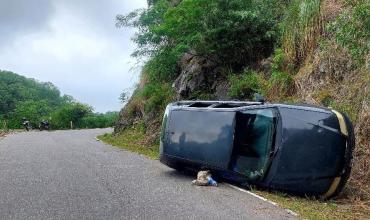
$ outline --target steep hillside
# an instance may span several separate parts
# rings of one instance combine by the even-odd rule
[[[370,160],[370,118],[369,109],[370,93],[369,89],[370,85],[370,53],[370,19],[368,15],[370,14],[370,5],[369,1],[345,3],[346,2],[333,1],[324,1],[321,8],[322,14],[323,30],[318,40],[318,44],[310,55],[306,57],[294,78],[296,86],[296,97],[305,102],[320,105],[329,106],[335,109],[338,109],[348,114],[355,126],[356,138],[356,146],[351,179],[347,187],[349,197],[368,201],[370,197],[370,171],[368,168]]]
[[[158,140],[161,118],[165,105],[170,101],[184,99],[251,99],[255,92],[262,93],[272,102],[307,103],[331,107],[347,113],[355,124],[357,145],[355,150],[353,172],[344,197],[350,200],[358,200],[368,208],[370,196],[370,127],[369,101],[370,69],[370,2],[366,0],[339,0],[245,1],[189,0],[177,1],[157,0],[148,9],[136,11],[126,16],[117,16],[119,26],[135,26],[140,30],[135,41],[138,45],[138,49],[133,55],[139,57],[149,57],[142,71],[140,83],[120,115],[115,132],[120,133],[139,124],[147,138],[141,143],[147,143],[149,147]]]

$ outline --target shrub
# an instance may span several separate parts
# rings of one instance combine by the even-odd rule
[[[277,31],[276,20],[279,16],[282,10],[277,10],[285,4],[283,0],[264,0],[260,1],[254,0],[230,0],[226,1],[220,0],[185,0],[181,1],[177,4],[171,4],[171,1],[165,0],[158,0],[152,6],[147,9],[137,10],[127,15],[117,15],[117,26],[122,27],[134,27],[138,28],[139,32],[134,40],[138,46],[134,56],[155,57],[162,53],[165,50],[169,50],[176,54],[193,51],[200,56],[209,56],[218,57],[220,62],[227,66],[235,67],[240,69],[248,63],[270,55],[277,38]],[[165,58],[172,59],[171,55]],[[155,73],[162,74],[160,71]]]
[[[46,100],[42,100],[38,101],[28,101],[18,102],[14,111],[10,113],[10,117],[8,126],[10,127],[8,128],[22,128],[22,126],[21,122],[23,117],[27,118],[27,120],[30,120],[30,123],[32,127],[37,127],[39,122],[43,119],[49,119],[52,108],[48,105],[48,101]]]
[[[319,91],[315,94],[314,95],[318,102],[326,107],[327,107],[331,106],[334,101],[334,98],[332,94],[331,95],[332,91],[331,91],[327,89]]]
[[[168,103],[172,101],[173,95],[173,91],[170,84],[168,83],[159,83],[153,82],[147,84],[140,93],[140,96],[144,98],[146,100],[144,105],[144,109],[146,113],[157,110],[164,110],[167,104]]]
[[[293,94],[294,90],[294,81],[290,74],[289,74],[285,72],[273,72],[268,82],[269,96],[274,97],[280,97],[289,96]]]
[[[58,109],[52,114],[52,118],[51,123],[53,128],[61,129],[65,129],[70,127],[70,122],[72,122],[75,129],[76,128],[81,128],[83,120],[84,117],[90,115],[92,112],[92,107],[89,106],[84,104],[78,103],[71,103],[66,105],[65,105]]]
[[[321,10],[321,0],[293,0],[289,7],[287,9],[283,21],[281,25],[282,31],[282,46],[287,58],[287,62],[293,64],[295,68],[298,68],[307,55],[315,49],[318,38],[320,35],[322,30],[320,8]]]
[[[124,109],[124,113],[126,117],[135,118],[141,118],[144,114],[144,102],[142,98],[137,94],[141,91],[136,90],[137,93],[134,93],[131,97],[127,104],[125,105]]]
[[[352,10],[345,11],[338,17],[336,21],[328,25],[328,30],[334,33],[337,43],[347,49],[352,56],[357,62],[360,65],[365,64],[367,58],[368,62],[370,58],[370,6],[370,1],[359,1],[359,3],[355,4]]]
[[[93,114],[90,114],[82,118],[80,127],[83,128],[103,128],[110,127],[114,126],[115,123],[118,118],[118,112],[108,112],[104,114],[97,113]]]
[[[287,58],[285,53],[283,49],[279,48],[276,48],[274,52],[271,68],[272,72],[285,71],[289,71],[293,70],[294,66],[291,63],[287,62]]]
[[[161,51],[151,58],[146,64],[144,68],[144,71],[149,81],[154,82],[167,82],[174,79],[178,74],[179,70],[178,61],[180,59],[181,53],[175,50],[168,49],[164,49],[166,50]]]
[[[244,71],[246,72],[241,75],[231,75],[229,79],[230,83],[229,96],[233,98],[244,99],[252,99],[255,93],[264,93],[264,85],[265,83],[263,79],[258,73],[251,71]]]

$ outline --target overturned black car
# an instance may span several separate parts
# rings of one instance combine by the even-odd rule
[[[334,110],[312,106],[277,104],[258,102],[183,101],[173,103],[168,105],[164,116],[161,135],[160,156],[160,161],[172,168],[180,170],[185,169],[191,169],[195,170],[206,169],[211,170],[224,178],[243,183],[247,183],[266,188],[298,194],[328,198],[338,195],[343,188],[349,176],[351,168],[352,151],[354,147],[354,140],[353,127],[347,116]]]

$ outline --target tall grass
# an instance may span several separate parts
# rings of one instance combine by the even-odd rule
[[[282,38],[282,46],[286,55],[287,60],[286,60],[289,64],[293,64],[295,68],[299,67],[302,62],[310,52],[312,52],[316,46],[317,40],[320,35],[322,31],[321,0],[294,0],[288,8],[281,26],[283,35]]]

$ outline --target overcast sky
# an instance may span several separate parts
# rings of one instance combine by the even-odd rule
[[[134,59],[130,57],[135,45],[130,41],[134,34],[134,30],[115,28],[115,15],[120,14],[125,14],[135,9],[146,7],[146,0],[0,0],[0,69],[12,71],[28,77],[51,82],[57,86],[63,94],[70,94],[79,101],[92,105],[97,112],[104,112],[114,110],[119,110],[122,106],[118,99],[121,92],[125,89],[133,87],[137,80],[140,69]]]

